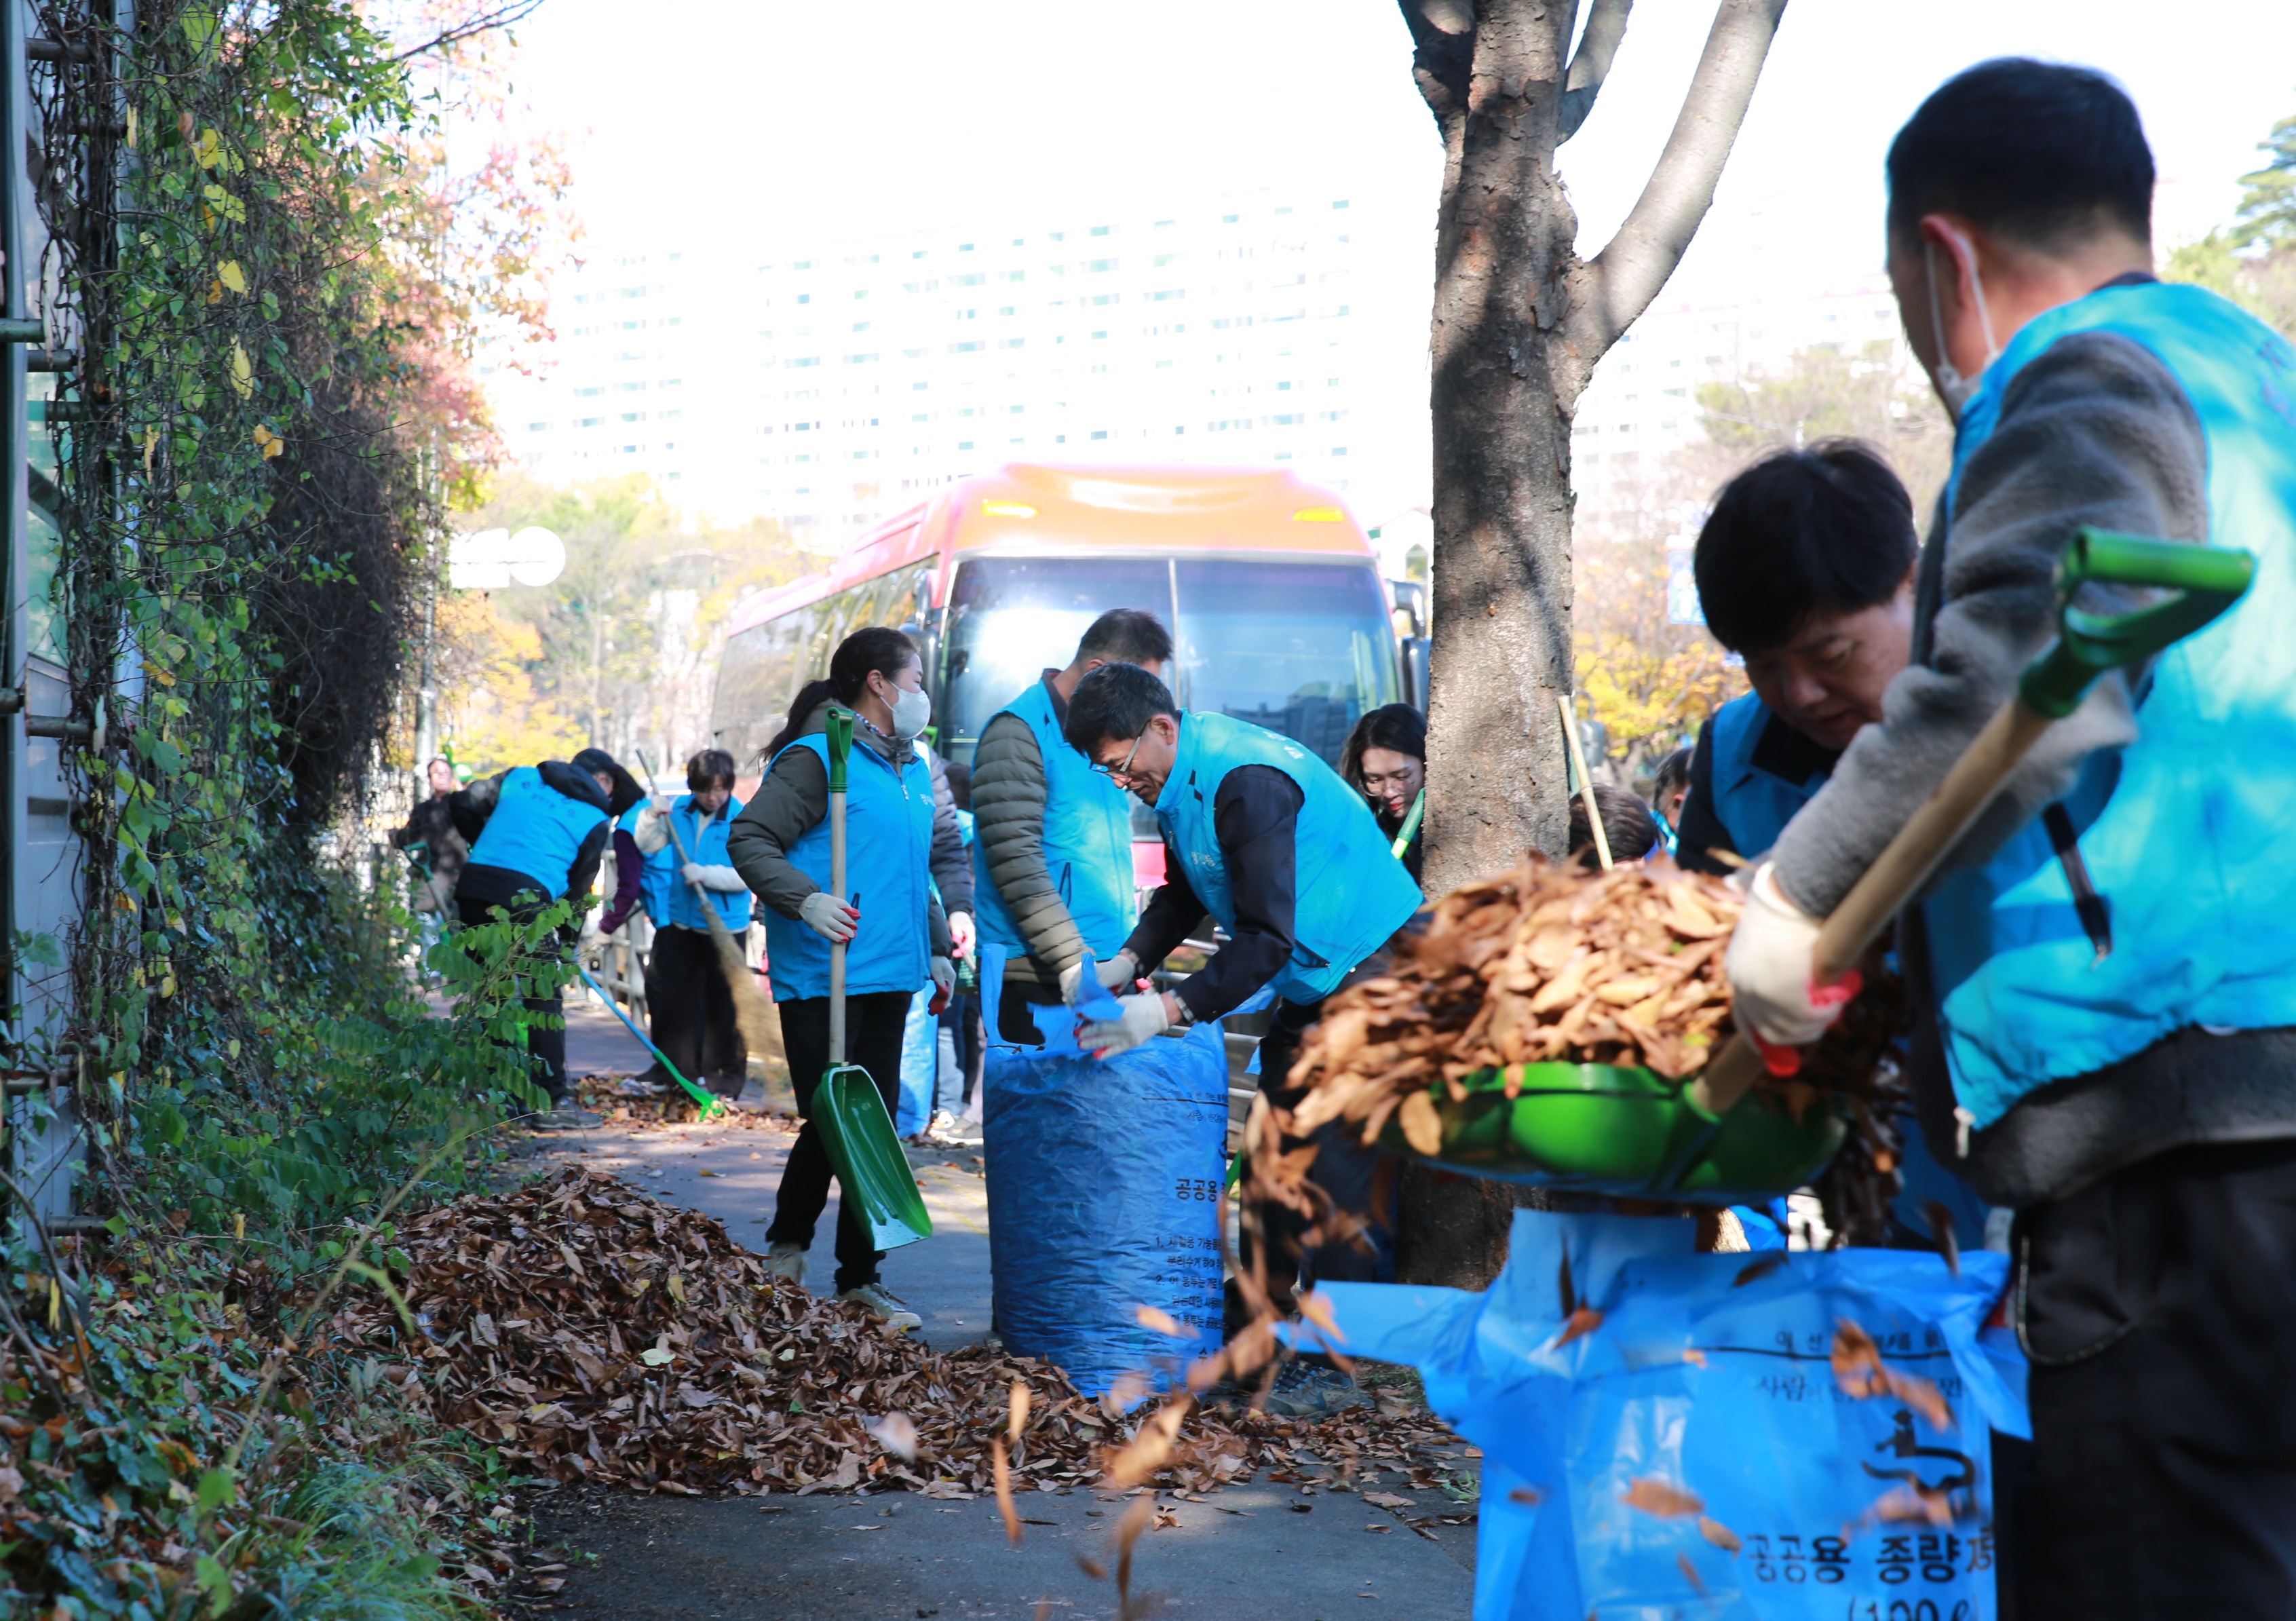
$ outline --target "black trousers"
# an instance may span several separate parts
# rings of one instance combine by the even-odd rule
[[[813,1098],[829,1060],[829,998],[822,997],[779,1003],[784,1044],[800,1113],[806,1118],[783,1172],[767,1240],[810,1247],[834,1174],[811,1114]],[[847,997],[848,1060],[866,1069],[891,1114],[897,1107],[901,1050],[911,995],[886,991]],[[849,1200],[841,1197],[836,1238],[836,1288],[839,1292],[877,1281],[882,1257]]]
[[[1368,1253],[1349,1240],[1308,1246],[1303,1240],[1308,1224],[1299,1214],[1278,1203],[1245,1199],[1238,1259],[1248,1271],[1257,1254],[1252,1216],[1268,1249],[1268,1281],[1280,1295],[1288,1291],[1296,1273],[1300,1288],[1312,1288],[1316,1282],[1392,1281],[1396,1181],[1391,1167],[1394,1156],[1382,1150],[1361,1146],[1358,1130],[1332,1121],[1306,1137],[1284,1137],[1283,1147],[1288,1152],[1314,1142],[1319,1150],[1308,1171],[1309,1181],[1330,1195],[1339,1209],[1368,1221]],[[1323,1003],[1301,1004],[1278,1001],[1270,1028],[1260,1044],[1260,1090],[1273,1107],[1291,1109],[1305,1096],[1286,1080],[1305,1032],[1320,1019]]]
[[[735,1012],[732,988],[727,983],[710,934],[670,924],[656,929],[645,977],[652,1041],[661,1052],[690,1081],[729,1095],[738,1095],[745,1081],[747,1055]]]
[[[547,1093],[553,1108],[562,1106],[569,1097],[562,996],[554,989],[550,995],[523,997],[522,1005],[529,1011],[556,1015],[550,1028],[529,1024],[526,1048],[530,1058],[539,1062],[543,1073],[534,1077]],[[523,892],[511,902],[482,902],[457,896],[458,918],[467,927],[492,922],[491,912],[500,907],[516,922],[527,923],[549,905],[532,892]],[[521,971],[535,971],[521,963]]]
[[[2204,1617],[2218,1621],[2296,1616],[2296,1139],[2177,1150],[2120,1172],[2065,1199],[2021,1213],[2014,1232],[2018,1328],[2033,1363],[2029,1384],[2034,1433],[2030,1470],[2005,1502],[2006,1568],[2020,1619]]]

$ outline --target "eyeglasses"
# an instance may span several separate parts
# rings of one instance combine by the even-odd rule
[[[1367,794],[1379,794],[1390,786],[1398,791],[1408,791],[1417,787],[1423,768],[1408,767],[1392,774],[1364,774],[1361,778],[1362,790]]]
[[[1096,773],[1115,780],[1128,782],[1134,758],[1139,747],[1148,734],[1147,729],[1133,740],[1132,746],[1121,764],[1112,767],[1102,762],[1095,760],[1090,762],[1091,769]]]

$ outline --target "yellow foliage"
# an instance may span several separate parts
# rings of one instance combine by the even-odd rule
[[[1725,651],[1701,626],[1671,624],[1667,614],[1667,541],[1656,536],[1636,536],[1623,540],[1585,543],[1577,547],[1573,642],[1575,684],[1591,706],[1591,717],[1604,725],[1614,753],[1639,745],[1663,750],[1702,723],[1718,706],[1747,690],[1742,673],[1724,664]]]
[[[545,657],[542,637],[534,626],[504,618],[487,594],[449,593],[439,603],[439,683],[442,740],[450,744],[456,759],[480,775],[549,758],[566,758],[586,745],[584,727],[538,695],[534,674]]]

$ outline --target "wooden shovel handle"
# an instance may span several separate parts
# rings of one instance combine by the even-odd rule
[[[1832,982],[1857,963],[1903,905],[1919,891],[1988,806],[2036,740],[2053,722],[2014,696],[2000,708],[1824,921],[1814,954],[1814,971],[1820,983]],[[1734,1036],[1691,1085],[1692,1101],[1710,1113],[1723,1114],[1736,1103],[1763,1071],[1765,1060],[1741,1033]]]

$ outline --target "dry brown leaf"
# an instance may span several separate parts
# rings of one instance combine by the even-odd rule
[[[1144,1495],[1135,1500],[1114,1530],[1112,1538],[1118,1559],[1116,1579],[1119,1593],[1120,1612],[1130,1609],[1129,1585],[1134,1547],[1149,1525],[1154,1510],[1153,1495]]]
[[[1664,1518],[1702,1514],[1705,1505],[1702,1499],[1653,1476],[1635,1478],[1627,1492],[1621,1494],[1621,1501],[1640,1511]]]
[[[1428,1157],[1439,1156],[1442,1145],[1441,1120],[1435,1103],[1423,1089],[1406,1095],[1395,1118],[1414,1151]]]
[[[1686,1552],[1677,1552],[1677,1559],[1678,1568],[1697,1593],[1703,1597],[1707,1590],[1705,1583],[1694,1568]]]
[[[1948,1494],[1916,1483],[1901,1483],[1886,1493],[1868,1510],[1874,1519],[1897,1523],[1926,1523],[1940,1527],[1951,1527],[1955,1518]]]
[[[1016,1448],[1026,1427],[1031,1405],[1031,1394],[1025,1381],[1016,1377],[1012,1382],[1008,1396],[1008,1439]]]
[[[1715,1519],[1701,1515],[1697,1523],[1702,1535],[1710,1544],[1734,1554],[1741,1551],[1743,1545],[1742,1539],[1726,1527]]]
[[[906,1412],[890,1412],[874,1420],[868,1427],[869,1431],[888,1452],[898,1457],[905,1462],[914,1461],[916,1456],[918,1437],[915,1424]]]
[[[1931,1381],[1890,1368],[1872,1337],[1853,1321],[1840,1318],[1831,1350],[1831,1363],[1841,1389],[1856,1400],[1886,1395],[1894,1397],[1922,1414],[1938,1430],[1954,1428],[1952,1410],[1937,1386]]]
[[[1011,1471],[1004,1441],[1000,1438],[991,1442],[996,1500],[1005,1527],[1009,1543],[1016,1545],[1021,1542],[1023,1535],[1022,1527],[1013,1502]]]
[[[1347,1344],[1346,1337],[1338,1325],[1328,1299],[1316,1292],[1310,1291],[1299,1296],[1297,1303],[1300,1314],[1317,1328],[1326,1338],[1327,1347]]]
[[[1509,1501],[1527,1506],[1536,1506],[1543,1501],[1543,1494],[1532,1487],[1518,1487],[1509,1491]]]
[[[1597,1330],[1604,1321],[1604,1313],[1591,1307],[1582,1306],[1570,1314],[1555,1344],[1558,1348]]]
[[[1145,1304],[1136,1306],[1136,1318],[1142,1325],[1159,1334],[1176,1339],[1200,1339],[1201,1331],[1193,1327],[1181,1323],[1168,1313]]]

